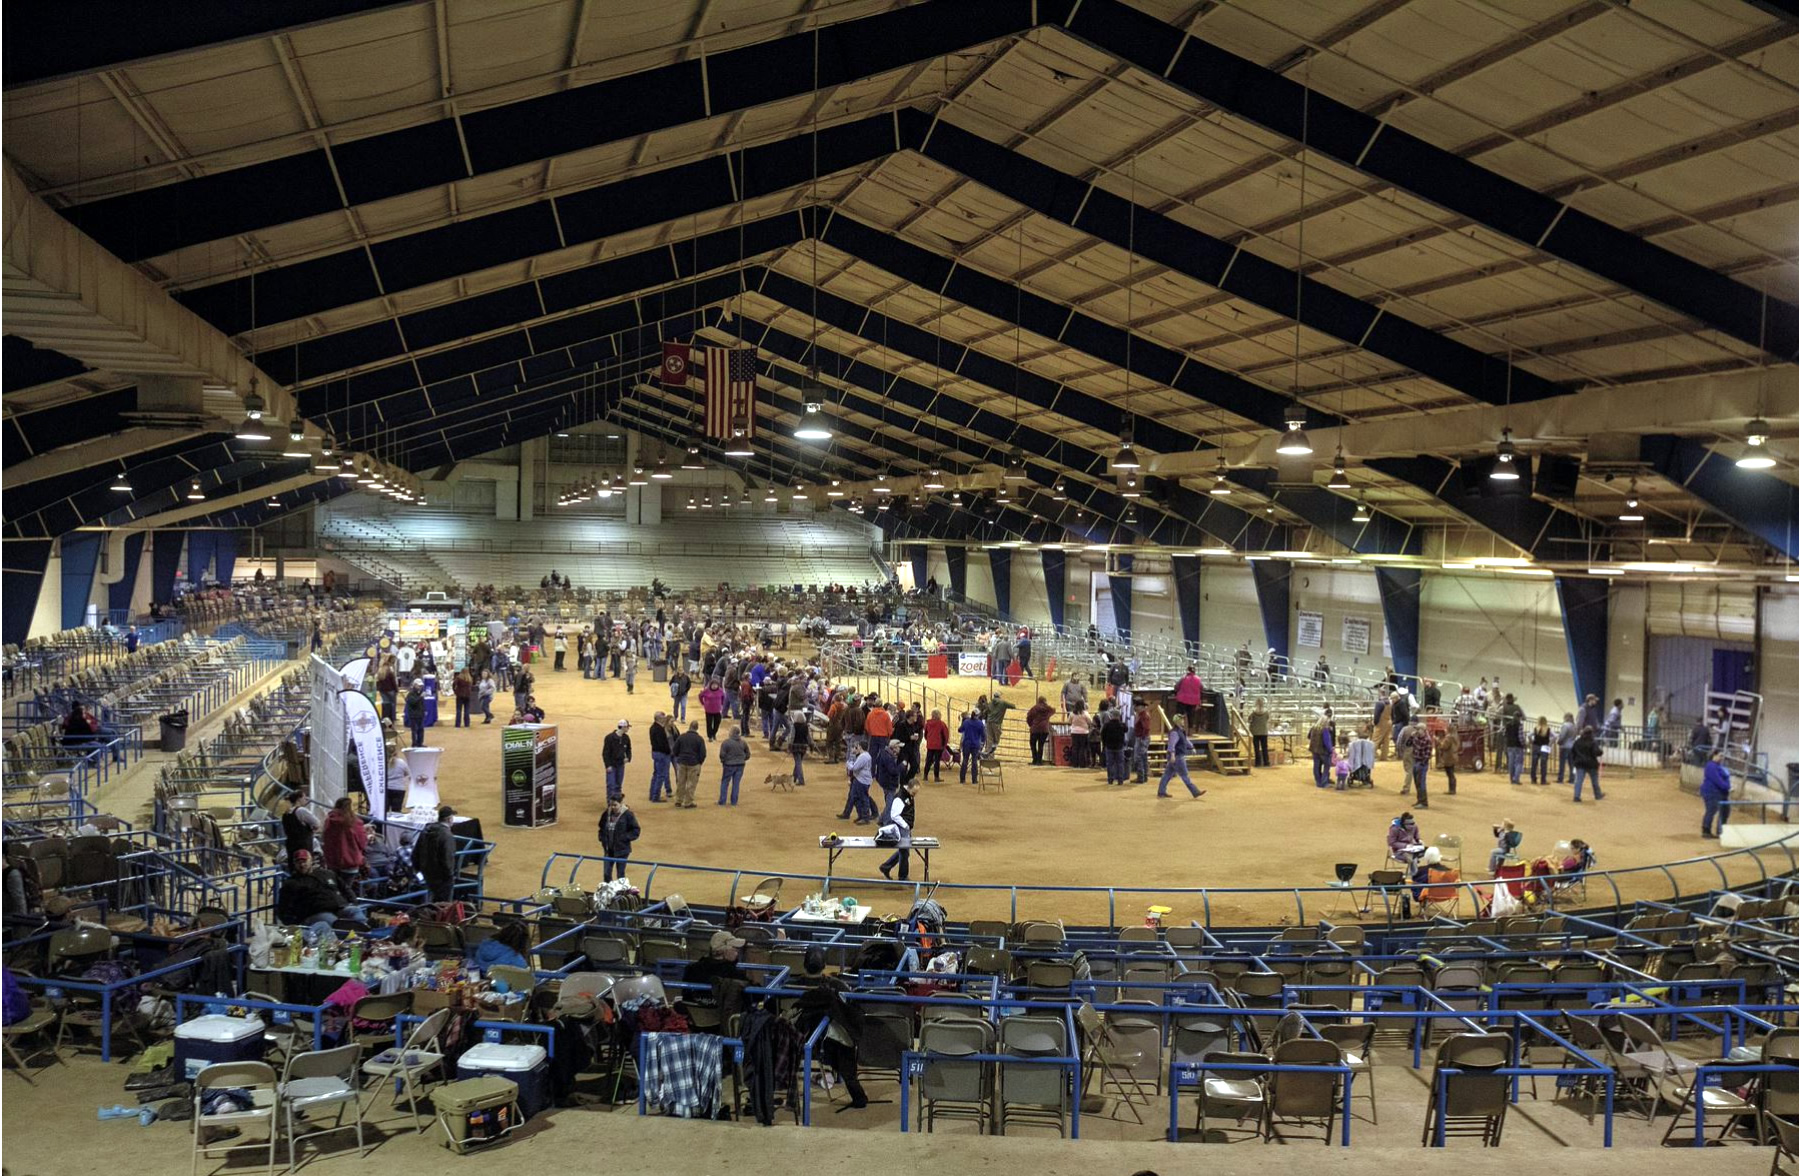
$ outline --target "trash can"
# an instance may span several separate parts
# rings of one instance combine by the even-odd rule
[[[165,752],[178,752],[185,749],[189,722],[189,712],[182,710],[160,716],[160,749]]]

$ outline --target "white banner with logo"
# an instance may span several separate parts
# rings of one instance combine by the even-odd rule
[[[986,675],[988,671],[988,657],[985,653],[964,651],[959,654],[958,658],[957,673],[962,676],[980,677]]]
[[[339,696],[350,743],[354,751],[368,801],[370,815],[378,819],[386,817],[386,769],[385,746],[380,716],[373,702],[366,695],[346,689]]]

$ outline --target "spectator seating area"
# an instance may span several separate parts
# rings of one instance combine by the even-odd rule
[[[522,523],[425,510],[380,516],[327,513],[320,519],[320,546],[409,594],[454,585],[466,589],[478,584],[530,588],[553,569],[592,591],[623,591],[659,577],[673,589],[710,588],[720,584],[860,583],[883,578],[864,527],[846,519],[740,515],[665,519],[651,528],[629,526],[620,520],[549,517]]]

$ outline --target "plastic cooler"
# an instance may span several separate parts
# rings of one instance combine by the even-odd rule
[[[457,1077],[462,1079],[491,1075],[506,1079],[517,1086],[519,1106],[525,1119],[550,1108],[552,1099],[546,1051],[543,1046],[482,1043],[474,1046],[461,1055],[457,1062]]]
[[[175,1060],[184,1079],[191,1080],[206,1066],[221,1062],[263,1060],[265,1049],[265,1025],[259,1017],[240,1018],[223,1015],[204,1015],[178,1025],[174,1033]]]
[[[523,1121],[518,1112],[518,1087],[512,1082],[494,1075],[483,1076],[442,1084],[431,1092],[431,1101],[446,1132],[445,1146],[461,1155],[469,1145],[501,1139]]]

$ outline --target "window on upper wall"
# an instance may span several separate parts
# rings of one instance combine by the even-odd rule
[[[623,434],[613,435],[602,433],[572,433],[566,436],[553,436],[549,438],[548,459],[551,463],[562,463],[595,467],[622,468],[627,456],[627,446]]]

